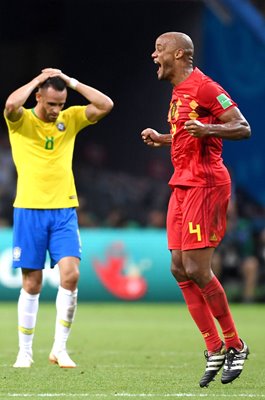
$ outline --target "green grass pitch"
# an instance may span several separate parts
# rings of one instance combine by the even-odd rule
[[[17,353],[16,303],[0,303],[1,320],[0,383],[0,399],[40,399],[44,398],[73,400],[98,399],[176,399],[198,398],[221,399],[265,399],[265,305],[231,305],[233,315],[240,334],[249,345],[251,353],[240,378],[227,385],[221,385],[220,373],[208,388],[201,389],[198,384],[205,367],[205,361],[203,355],[204,343],[183,303],[170,304],[156,303],[79,303],[75,321],[68,344],[69,353],[78,365],[77,369],[61,369],[57,366],[49,364],[48,356],[53,340],[55,313],[54,304],[40,302],[40,306],[34,342],[34,365],[29,369],[16,369],[12,367]]]

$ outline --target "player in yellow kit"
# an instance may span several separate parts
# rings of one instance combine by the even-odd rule
[[[72,160],[76,135],[84,128],[97,122],[109,113],[113,106],[112,100],[103,93],[68,76],[58,69],[46,67],[39,75],[23,86],[13,92],[6,101],[4,115],[8,128],[13,157],[17,172],[17,192],[14,205],[13,248],[13,268],[22,268],[22,286],[18,302],[19,350],[14,368],[29,368],[33,362],[32,345],[42,283],[42,274],[45,263],[47,250],[50,256],[52,268],[58,263],[60,275],[60,283],[56,300],[56,317],[54,343],[48,359],[63,368],[72,368],[77,366],[68,354],[66,345],[76,310],[81,249],[76,209],[78,202],[72,168]],[[73,106],[63,110],[67,97],[67,88],[72,88],[89,101],[87,106]],[[36,106],[31,109],[25,109],[24,104],[36,88]]]

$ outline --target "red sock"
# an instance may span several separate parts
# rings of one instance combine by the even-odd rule
[[[230,310],[225,292],[222,286],[215,276],[213,278],[201,291],[207,304],[211,311],[213,316],[217,319],[221,327],[224,337],[225,343],[227,348],[232,347],[239,349],[241,349],[242,345],[237,332]]]
[[[222,344],[222,341],[217,330],[214,320],[210,311],[198,286],[194,282],[190,280],[191,281],[179,282],[178,284],[181,290],[186,303],[190,313],[197,326],[201,332],[205,341],[206,347],[209,352],[215,352],[219,350]]]

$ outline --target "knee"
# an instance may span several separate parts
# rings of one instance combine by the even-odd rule
[[[41,292],[42,284],[42,271],[36,270],[31,270],[23,269],[22,272],[22,277],[23,283],[22,285],[24,290],[29,294],[33,295],[38,294]]]
[[[65,288],[66,289],[73,291],[77,288],[77,286],[79,279],[80,273],[78,268],[75,268],[70,271],[67,272],[67,274],[64,274],[61,279],[61,286]]]
[[[192,280],[194,275],[196,275],[195,272],[194,265],[191,265],[186,259],[184,263],[183,264],[182,258],[180,253],[174,253],[172,254],[171,267],[171,272],[177,281],[189,280],[191,279]]]
[[[196,264],[192,264],[188,263],[185,266],[185,270],[187,275],[190,280],[196,281],[198,278],[199,273],[199,269],[198,269]]]
[[[171,273],[175,278],[176,279],[178,280],[178,275],[179,277],[180,270],[178,266],[179,265],[177,265],[172,262],[171,265]]]
[[[209,269],[205,269],[200,267],[201,266],[195,263],[191,263],[187,262],[185,265],[185,271],[188,279],[194,281],[199,287],[203,287],[211,280],[213,276],[213,272]]]
[[[172,256],[171,267],[171,272],[174,277],[176,280],[177,281],[182,281],[187,279],[186,274],[185,274],[181,259],[180,257]]]
[[[32,295],[39,294],[41,292],[42,284],[41,282],[36,282],[28,281],[23,283],[23,288],[27,293]]]

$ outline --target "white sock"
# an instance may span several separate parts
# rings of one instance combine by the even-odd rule
[[[52,351],[55,355],[61,351],[66,350],[66,345],[70,332],[72,323],[74,319],[75,314],[77,305],[77,297],[78,289],[72,292],[72,291],[62,288],[64,287],[59,286],[56,301],[56,308],[57,312],[55,330],[55,334],[53,347]]]
[[[32,295],[28,293],[22,288],[20,294],[18,301],[18,327],[19,345],[19,349],[28,353],[32,356],[32,346],[37,316],[39,304],[39,294]]]

